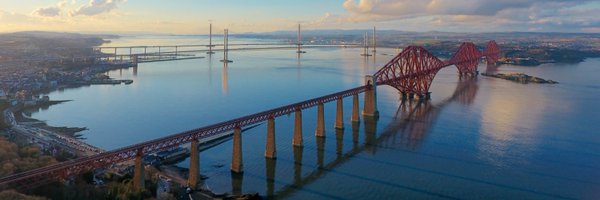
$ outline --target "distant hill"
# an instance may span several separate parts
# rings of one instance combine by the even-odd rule
[[[78,33],[60,32],[37,31],[36,31],[24,31],[20,32],[6,33],[0,34],[0,37],[25,37],[46,38],[98,38],[109,39],[116,38],[120,37],[118,35],[108,34],[82,34]]]
[[[26,32],[5,33],[0,35],[0,54],[4,57],[10,57],[15,58],[27,54],[43,54],[49,50],[52,50],[58,48],[89,48],[101,45],[109,41],[105,39],[119,37],[115,35],[93,35],[74,33],[55,32],[33,31],[24,31]]]

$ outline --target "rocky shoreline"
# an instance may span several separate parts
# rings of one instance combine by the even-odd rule
[[[551,80],[548,80],[533,76],[530,76],[526,74],[522,73],[518,73],[504,74],[500,73],[492,74],[482,73],[482,76],[484,76],[502,79],[509,80],[515,82],[526,84],[528,83],[549,84],[558,84],[559,82]]]
[[[73,137],[79,139],[83,139],[81,134],[77,134],[82,131],[89,130],[85,127],[65,127],[67,126],[60,127],[50,126],[45,122],[41,120],[33,118],[27,116],[27,113],[32,112],[38,109],[46,109],[51,106],[62,103],[72,101],[70,100],[64,100],[60,101],[49,101],[45,103],[32,106],[30,106],[14,109],[16,121],[19,123],[25,123],[33,127],[40,128],[57,133],[67,136]]]

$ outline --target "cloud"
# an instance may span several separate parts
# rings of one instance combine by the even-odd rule
[[[36,15],[44,17],[55,17],[60,15],[61,9],[57,7],[47,7],[43,8],[40,8],[36,9],[33,13]]]
[[[478,29],[479,31],[517,30],[568,31],[572,32],[597,30],[593,28],[600,24],[600,6],[594,4],[594,0],[505,0],[501,1],[495,0],[421,0],[417,1],[411,0],[346,0],[342,5],[347,12],[347,20],[360,23],[383,21],[393,21],[406,22],[411,21],[439,28],[441,30],[465,28],[467,26],[476,26],[467,28]]]
[[[90,0],[90,1],[87,5],[83,5],[77,9],[70,12],[70,15],[73,16],[81,15],[92,16],[110,12],[111,11],[117,8],[118,4],[126,1],[124,0]]]
[[[63,2],[60,2],[55,5],[45,7],[37,8],[37,9],[33,11],[33,15],[35,15],[43,17],[54,17],[59,16],[62,10],[62,8],[68,3],[65,1],[61,1]]]
[[[13,12],[9,12],[1,10],[0,11],[0,23],[12,24],[16,24],[29,23],[33,21],[32,17],[22,14]]]

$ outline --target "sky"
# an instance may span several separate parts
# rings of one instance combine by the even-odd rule
[[[600,0],[594,0],[0,0],[0,32],[31,31],[29,30],[96,33],[158,33],[181,34],[207,34],[209,21],[213,23],[216,30],[229,28],[231,33],[264,32],[283,30],[293,30],[300,22],[305,29],[364,29],[376,26],[380,29],[386,29],[407,31],[492,32],[526,31],[537,32],[587,32],[600,33]]]

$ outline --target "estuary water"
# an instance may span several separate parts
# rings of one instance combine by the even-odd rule
[[[314,133],[316,125],[316,107],[303,111],[304,148],[292,147],[293,115],[276,118],[277,160],[265,159],[266,123],[242,133],[244,174],[230,174],[232,142],[227,142],[202,152],[200,157],[201,174],[207,177],[204,181],[205,186],[216,192],[257,192],[261,195],[284,199],[567,199],[600,199],[600,123],[598,115],[600,96],[600,59],[589,59],[579,64],[545,64],[534,68],[505,65],[490,67],[481,64],[479,71],[520,72],[561,82],[555,85],[523,84],[480,76],[476,80],[459,79],[455,66],[447,67],[438,73],[431,87],[432,100],[426,103],[401,103],[397,90],[388,86],[378,86],[379,119],[362,119],[357,125],[350,122],[352,99],[347,97],[344,102],[345,130],[334,130],[335,102],[325,104],[326,138],[315,138]],[[202,59],[147,63],[141,63],[138,67],[107,72],[113,78],[135,80],[131,85],[98,85],[53,92],[49,94],[52,100],[74,100],[32,113],[32,117],[47,121],[48,125],[88,127],[82,134],[87,143],[109,150],[184,131],[363,85],[365,75],[373,74],[397,53],[394,49],[379,49],[376,55],[367,59],[360,56],[362,49],[342,48],[305,49],[308,53],[299,55],[294,50],[230,51],[229,56],[234,62],[224,66],[220,52]],[[204,37],[148,37],[127,37],[115,40],[108,46],[160,44],[188,44],[207,41]],[[186,160],[178,165],[185,167],[189,164]],[[237,39],[241,43],[255,40]]]

